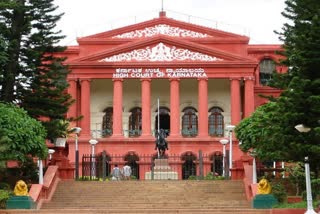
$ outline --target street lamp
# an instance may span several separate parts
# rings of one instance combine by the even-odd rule
[[[43,174],[43,163],[41,159],[39,157],[38,161],[39,173],[39,184],[43,184],[43,179],[44,181]],[[52,157],[52,154],[56,151],[53,149],[48,149],[49,159],[50,161]]]
[[[92,174],[95,178],[95,167],[94,169],[95,162],[94,164],[95,160],[94,156],[95,152],[95,147],[94,149],[95,145],[99,142],[95,139],[91,139],[90,141],[89,139],[89,142],[91,146],[91,152],[92,164],[91,168],[92,166]]]
[[[253,150],[249,151],[250,156],[254,157],[253,158],[253,170],[252,179],[252,183],[255,184],[257,183],[257,174],[256,159],[256,155],[257,157],[256,152],[253,148]]]
[[[80,133],[82,129],[79,127],[75,127],[70,130],[74,133],[75,133],[75,179],[78,180],[79,178],[79,158],[78,141],[78,136]]]
[[[307,200],[307,211],[304,213],[307,214],[316,214],[316,213],[313,208],[312,196],[311,183],[310,178],[310,174],[309,159],[307,155],[304,160],[305,162],[305,172],[306,182]],[[298,125],[296,125],[295,128],[301,133],[306,133],[310,131],[311,129],[311,128],[304,126],[306,125],[300,124]]]
[[[229,148],[229,176],[231,179],[231,170],[233,167],[232,158],[233,160],[233,151],[232,153],[233,149],[232,138],[232,133],[235,128],[235,126],[233,125],[227,125],[226,128],[229,132],[229,143],[230,141]]]
[[[49,157],[50,162],[52,158],[52,156],[55,151],[54,149],[48,149]]]
[[[226,155],[226,144],[230,141],[227,139],[221,139],[220,142],[223,146],[223,173],[222,175],[224,178],[226,173],[225,172],[225,165],[226,159],[225,161]]]
[[[38,172],[39,180],[39,184],[43,184],[43,164],[41,159],[39,157],[38,160],[39,174]]]

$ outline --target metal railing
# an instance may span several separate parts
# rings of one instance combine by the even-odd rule
[[[115,165],[119,165],[120,169],[126,164],[130,166],[132,171],[131,175],[132,179],[147,180],[172,180],[195,179],[203,179],[209,175],[217,175],[217,173],[211,173],[214,171],[215,167],[214,159],[210,159],[208,155],[201,152],[196,156],[194,154],[174,155],[166,155],[162,158],[158,158],[157,156],[151,154],[135,156],[109,155],[105,152],[93,155],[83,155],[82,160],[82,175],[79,180],[101,180],[112,179],[112,171]]]

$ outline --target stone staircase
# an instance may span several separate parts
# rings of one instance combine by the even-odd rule
[[[52,199],[49,203],[44,203],[40,210],[35,210],[23,211],[24,213],[53,214],[65,213],[66,214],[90,213],[94,214],[107,213],[167,213],[212,213],[216,214],[225,213],[250,214],[267,214],[270,210],[260,210],[252,209],[249,202],[245,198],[242,181],[167,181],[124,181],[92,182],[86,181],[82,182],[68,181],[64,181],[60,182]],[[21,213],[21,210],[6,210],[9,214]]]

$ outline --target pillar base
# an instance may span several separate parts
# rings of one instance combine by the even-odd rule
[[[36,208],[36,204],[30,196],[13,196],[9,198],[6,203],[6,209],[34,209]]]
[[[277,199],[271,194],[257,194],[254,198],[252,202],[252,204],[253,208],[260,209],[269,209],[271,208],[278,203]]]

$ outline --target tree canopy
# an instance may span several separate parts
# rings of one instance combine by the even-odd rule
[[[73,101],[70,95],[66,91],[68,87],[68,83],[66,79],[69,72],[68,67],[63,64],[65,59],[57,56],[57,53],[66,49],[58,45],[60,39],[64,38],[56,28],[56,22],[59,21],[63,14],[58,14],[52,0],[2,0],[0,3],[0,100],[6,102],[19,104],[22,107],[34,118],[39,119],[46,119],[43,123],[47,130],[60,129],[54,125],[60,120],[64,119],[69,107]],[[48,132],[47,139],[52,139],[59,136],[53,136],[52,132]]]
[[[269,103],[260,107],[253,113],[251,117],[244,119],[237,127],[235,131],[239,140],[242,142],[241,148],[245,151],[254,148],[260,158],[267,160],[302,161],[304,156],[309,156],[312,163],[318,163],[320,159],[320,83],[320,1],[316,0],[286,0],[286,6],[285,11],[281,14],[288,19],[288,23],[283,25],[282,32],[278,32],[280,39],[284,42],[283,47],[284,50],[281,54],[285,56],[285,60],[281,62],[288,67],[288,72],[284,74],[274,74],[273,79],[270,83],[270,86],[279,88],[283,90],[279,98],[271,97]],[[307,133],[300,133],[294,128],[298,124],[303,124],[311,128],[311,131]],[[313,169],[316,170],[318,164],[313,164]]]
[[[45,141],[46,132],[44,128],[41,123],[28,115],[26,111],[18,107],[13,104],[8,104],[0,103],[0,153],[1,161],[12,160],[16,160],[24,162],[28,156],[37,157],[44,159],[47,157],[48,150]]]

